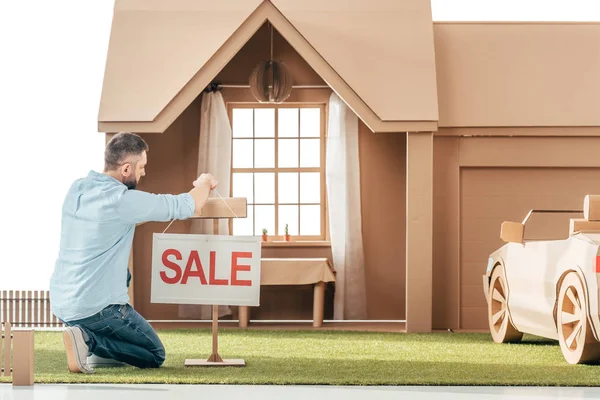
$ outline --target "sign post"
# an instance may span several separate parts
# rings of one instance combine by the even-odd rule
[[[236,217],[246,217],[246,199],[228,198],[220,200],[224,207],[211,204],[203,209],[203,215],[199,218],[214,218],[214,235],[198,234],[175,234],[155,233],[153,237],[152,258],[151,303],[212,305],[212,353],[206,360],[194,359],[185,359],[185,366],[246,366],[243,359],[222,359],[218,351],[218,305],[243,306],[258,306],[260,293],[261,241],[258,236],[238,236],[218,235],[218,218],[231,218],[237,205],[238,211]],[[243,200],[243,210],[240,204]]]

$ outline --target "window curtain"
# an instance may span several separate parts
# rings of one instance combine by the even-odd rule
[[[203,173],[211,173],[218,181],[217,190],[222,197],[229,197],[230,193],[231,155],[232,130],[222,95],[219,91],[203,92],[201,104],[200,123],[197,176]],[[212,306],[180,305],[180,317],[206,319],[212,319]],[[213,234],[213,219],[192,219],[189,234]],[[229,235],[229,219],[220,219],[219,224],[219,235]],[[219,306],[219,316],[230,315],[232,310],[227,306]]]
[[[346,106],[336,93],[332,93],[329,100],[328,115],[328,130],[326,144],[326,181],[331,248],[336,277],[334,303],[334,319],[359,320],[366,319],[367,315],[361,216],[360,177],[358,139],[358,119],[355,113]]]

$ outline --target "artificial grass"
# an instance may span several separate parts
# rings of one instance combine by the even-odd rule
[[[211,337],[209,329],[158,331],[168,353],[165,363],[160,369],[112,368],[98,368],[93,375],[68,373],[61,332],[35,332],[35,383],[126,383],[269,384],[394,385],[523,385],[546,386],[596,386],[600,384],[600,365],[569,365],[563,358],[557,342],[526,335],[520,344],[494,344],[489,334],[463,333],[441,333],[419,334],[324,331],[307,331],[219,330],[219,352],[223,358],[244,358],[247,365],[243,367],[183,367],[185,358],[207,358],[211,348]],[[0,382],[8,382],[8,378],[0,378]]]

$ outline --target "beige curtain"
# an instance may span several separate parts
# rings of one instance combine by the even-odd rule
[[[334,306],[334,319],[359,320],[366,319],[367,314],[361,216],[360,178],[358,142],[358,118],[334,92],[329,98],[326,164],[326,179],[331,248],[334,267],[336,271]]]
[[[206,172],[211,173],[218,181],[217,191],[224,197],[228,197],[230,192],[230,175],[232,131],[225,103],[221,93],[217,91],[202,94],[199,140],[197,176]],[[205,319],[212,319],[212,306],[180,305],[179,316],[184,318]],[[190,234],[213,234],[213,219],[196,219],[191,221]],[[227,219],[221,219],[219,223],[219,235],[229,235],[229,224]],[[230,315],[232,310],[227,306],[219,306],[219,316]]]

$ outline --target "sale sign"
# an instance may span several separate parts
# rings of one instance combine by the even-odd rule
[[[153,237],[151,291],[151,303],[251,306],[258,306],[260,290],[261,243],[259,237],[189,234],[163,234],[155,233]]]

